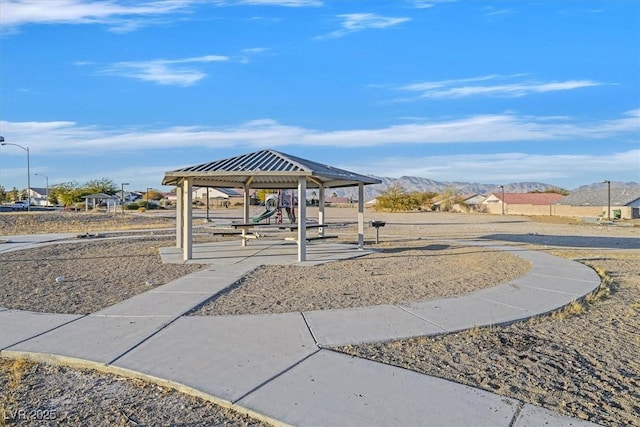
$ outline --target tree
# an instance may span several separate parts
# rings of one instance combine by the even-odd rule
[[[258,189],[260,190],[256,190],[255,195],[260,203],[264,203],[267,196],[267,195],[272,194],[276,194],[278,190],[272,189]]]
[[[158,201],[164,198],[163,194],[161,193],[157,190],[153,189],[150,189],[144,193],[142,197],[142,200],[147,201],[154,200]]]
[[[4,187],[0,185],[0,203],[5,203],[3,202],[7,201],[7,193]]]
[[[72,181],[55,185],[50,187],[49,194],[50,201],[54,204],[61,204],[64,206],[70,206],[76,203],[81,201],[83,199],[80,198],[82,194],[77,182]]]
[[[15,187],[13,187],[11,191],[8,194],[8,199],[11,201],[15,201],[19,200],[19,190]]]
[[[91,194],[102,193],[110,195],[114,195],[119,189],[112,179],[108,178],[103,178],[99,179],[94,179],[89,181],[84,184],[83,189],[87,191],[87,194]]]
[[[381,210],[390,210],[390,212],[412,210],[418,208],[420,205],[420,200],[413,195],[408,193],[404,187],[397,183],[390,186],[382,192],[380,196],[377,197],[376,209]]]
[[[452,187],[448,187],[440,194],[440,211],[446,212],[451,210],[455,204],[464,205],[464,202],[458,191]]]
[[[542,191],[540,190],[535,190],[529,192],[531,193],[549,193],[560,194],[566,196],[570,194],[571,193],[567,190],[562,188],[556,187],[551,187],[553,188],[548,188]]]

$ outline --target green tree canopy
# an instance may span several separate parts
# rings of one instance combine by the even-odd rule
[[[119,189],[112,179],[108,178],[102,178],[100,179],[95,179],[87,181],[83,187],[87,192],[87,194],[91,194],[102,193],[110,195],[114,195]]]
[[[417,197],[416,193],[408,193],[406,189],[399,184],[393,184],[383,191],[380,196],[377,197],[377,202],[376,209],[381,210],[388,210],[392,212],[400,211],[404,211],[416,209],[421,206],[421,197]]]

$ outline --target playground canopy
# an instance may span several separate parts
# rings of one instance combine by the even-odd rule
[[[324,224],[324,189],[359,186],[358,209],[358,221],[359,247],[363,248],[364,236],[364,185],[381,183],[378,179],[337,168],[269,149],[166,172],[162,185],[177,185],[177,246],[183,249],[184,260],[192,258],[192,191],[192,186],[234,188],[244,188],[244,222],[249,223],[249,189],[298,189],[298,210],[300,219],[306,218],[306,188],[319,188],[319,211],[318,224]],[[298,227],[298,261],[304,261],[306,257],[306,228],[303,220]],[[320,227],[319,232],[324,232]]]

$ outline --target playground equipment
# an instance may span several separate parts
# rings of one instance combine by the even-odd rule
[[[283,210],[287,215],[289,222],[293,224],[296,222],[295,209],[296,198],[294,196],[293,191],[282,190],[278,190],[277,194],[270,194],[265,199],[265,212],[251,219],[253,223],[258,223],[265,220],[270,221],[270,218],[274,216],[277,224],[283,224]]]

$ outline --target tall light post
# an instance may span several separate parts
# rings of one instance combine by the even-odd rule
[[[153,188],[147,187],[146,196],[146,209],[149,210],[149,198],[150,190]]]
[[[49,188],[48,177],[44,175],[39,173],[36,173],[33,175],[45,177],[46,181],[46,203],[48,207],[49,205]]]
[[[121,183],[121,204],[122,214],[124,214],[124,198],[125,200],[124,193],[124,187],[125,185],[129,185],[129,183]]]
[[[502,192],[502,198],[501,202],[502,214],[503,215],[505,214],[504,203],[505,203],[504,198],[504,187],[505,186],[501,185],[498,187],[501,188]]]
[[[11,145],[16,146],[26,151],[27,155],[27,172],[28,180],[27,184],[28,207],[28,211],[32,210],[31,209],[31,196],[30,189],[31,191],[30,182],[30,158],[29,149],[28,147],[24,147],[18,144],[5,142],[5,141],[4,137],[0,136],[0,146],[2,146]]]
[[[608,188],[608,205],[607,213],[608,221],[611,221],[611,181],[609,180],[605,180],[601,182],[604,183],[606,183]]]

